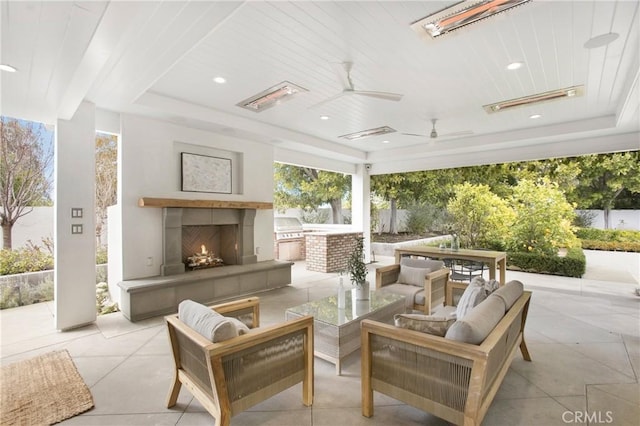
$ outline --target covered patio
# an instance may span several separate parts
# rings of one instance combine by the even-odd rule
[[[533,362],[525,362],[517,355],[484,421],[488,425],[542,425],[595,424],[611,419],[614,425],[635,425],[640,415],[640,321],[639,298],[633,294],[640,255],[628,253],[617,254],[588,252],[588,257],[606,258],[607,268],[593,268],[581,279],[508,271],[507,280],[520,279],[533,294],[525,335]],[[132,324],[119,313],[99,316],[94,324],[63,333],[55,331],[52,320],[53,306],[51,302],[0,311],[2,365],[56,349],[68,349],[95,400],[95,409],[62,423],[84,425],[140,425],[144,424],[211,425],[212,417],[184,389],[173,410],[164,406],[172,375],[172,364],[167,334],[162,316]],[[346,359],[342,376],[336,376],[334,365],[315,358],[315,395],[313,408],[304,407],[300,402],[298,385],[233,418],[233,425],[445,425],[444,421],[387,397],[375,394],[375,415],[370,419],[361,416],[360,385],[360,360],[358,351]],[[295,262],[291,286],[260,294],[262,325],[282,322],[286,308],[333,294],[337,284],[336,275],[307,271],[304,262]],[[369,269],[394,262],[390,257],[379,258]]]

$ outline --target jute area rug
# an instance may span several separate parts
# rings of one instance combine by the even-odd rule
[[[62,350],[48,353],[1,367],[0,374],[0,425],[50,425],[72,417],[88,410],[94,406],[92,395],[77,370],[67,350]]]

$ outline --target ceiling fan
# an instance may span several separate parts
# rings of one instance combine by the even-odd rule
[[[430,134],[428,135],[430,139],[436,139],[440,137],[446,138],[447,137],[452,137],[469,135],[473,134],[473,131],[469,130],[443,134],[439,134],[436,128],[436,123],[438,119],[431,119],[432,127]],[[427,135],[410,133],[401,133],[402,135],[422,137],[427,137]]]
[[[379,99],[393,101],[400,101],[404,95],[390,92],[372,91],[356,90],[351,78],[350,74],[353,64],[350,62],[342,62],[344,63],[333,64],[338,80],[343,84],[343,90],[339,93],[316,104],[308,108],[315,108],[344,96],[353,96],[351,95],[365,96]]]

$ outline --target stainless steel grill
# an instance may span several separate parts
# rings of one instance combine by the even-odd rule
[[[297,218],[293,217],[275,217],[274,220],[274,228],[276,240],[280,241],[285,240],[299,239],[303,238],[303,228],[301,222]]]

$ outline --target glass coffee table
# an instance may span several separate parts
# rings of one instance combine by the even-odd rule
[[[285,319],[292,319],[311,314],[314,318],[314,355],[335,364],[337,376],[341,374],[341,362],[345,357],[358,349],[361,343],[360,332],[360,322],[365,318],[387,323],[391,323],[395,314],[405,312],[405,296],[371,291],[369,300],[355,300],[355,290],[346,290],[345,299],[345,308],[339,310],[337,294],[290,308],[285,311]]]

